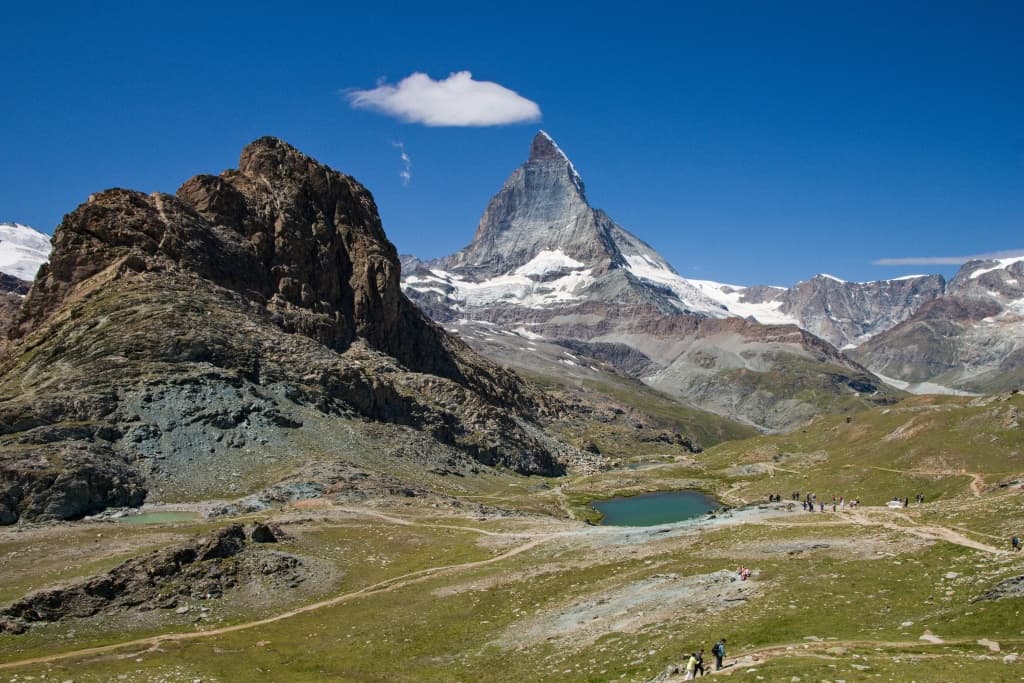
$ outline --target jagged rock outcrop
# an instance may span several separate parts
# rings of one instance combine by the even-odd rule
[[[857,348],[854,353],[855,357],[876,372],[912,386],[921,385],[936,392],[948,388],[955,390],[986,393],[1024,388],[1024,257],[976,261],[967,262],[948,284],[946,295],[923,306],[910,318]]]
[[[398,255],[385,236],[371,195],[353,179],[316,162],[279,140],[264,137],[245,148],[237,170],[191,178],[173,195],[116,189],[98,193],[67,216],[55,232],[50,262],[42,267],[9,332],[12,347],[0,363],[0,517],[44,519],[80,516],[107,505],[134,504],[144,483],[151,496],[161,488],[169,495],[216,495],[233,487],[266,484],[264,471],[309,457],[359,458],[339,435],[368,419],[409,427],[433,442],[448,445],[486,463],[534,473],[560,473],[559,447],[529,422],[555,408],[546,397],[526,387],[514,374],[486,362],[421,314],[400,291]],[[76,481],[75,503],[37,501],[38,480],[26,465]],[[86,476],[100,462],[106,475]]]
[[[531,339],[541,337],[607,362],[682,401],[768,430],[791,427],[824,410],[845,410],[891,398],[892,392],[857,364],[794,325],[763,325],[747,318],[747,311],[729,309],[733,301],[704,282],[683,278],[655,250],[588,203],[582,179],[563,151],[542,131],[534,138],[528,160],[514,172],[487,206],[471,244],[453,255],[426,263],[407,256],[403,289],[430,315],[444,324],[466,319],[484,321]],[[712,341],[729,344],[719,353],[706,352]],[[790,315],[771,322],[796,323]],[[694,359],[686,354],[700,348]]]
[[[215,531],[208,535],[174,547],[156,551],[127,561],[107,572],[70,586],[33,592],[0,611],[0,632],[22,633],[33,624],[91,617],[98,614],[110,615],[130,610],[138,611],[178,608],[183,615],[190,608],[178,606],[189,600],[207,600],[220,598],[226,593],[254,582],[267,584],[279,590],[295,587],[306,580],[308,571],[299,557],[260,546],[278,542],[274,530],[267,525],[259,524],[249,528],[236,524]]]

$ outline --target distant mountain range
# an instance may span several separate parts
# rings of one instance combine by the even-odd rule
[[[824,273],[789,288],[738,286],[683,277],[655,250],[587,202],[583,180],[567,156],[545,132],[533,139],[529,156],[491,200],[469,245],[453,255],[428,262],[403,256],[403,290],[437,321],[452,326],[484,321],[529,338],[565,342],[578,351],[588,349],[599,358],[630,358],[628,371],[652,386],[685,401],[769,429],[788,428],[816,412],[847,404],[891,399],[891,393],[868,368],[884,374],[890,385],[903,389],[930,391],[986,391],[1020,383],[1013,373],[1022,365],[1018,329],[1023,298],[1015,274],[1022,259],[968,263],[948,286],[941,275],[919,275],[865,283],[846,282]],[[955,343],[935,330],[935,320],[943,320],[955,308]],[[998,349],[982,358],[976,351],[982,339],[999,339]]]

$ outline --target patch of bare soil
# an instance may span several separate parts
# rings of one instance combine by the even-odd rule
[[[717,558],[733,558],[742,559],[778,557],[782,555],[794,557],[807,555],[822,556],[843,559],[879,559],[896,555],[919,551],[932,545],[932,541],[914,537],[909,538],[884,535],[862,536],[852,537],[816,537],[804,540],[771,540],[733,543],[721,546],[705,547],[701,552],[702,556]]]
[[[516,624],[497,641],[498,646],[509,648],[527,647],[546,641],[559,641],[577,647],[586,646],[609,632],[635,632],[647,625],[701,613],[716,613],[742,603],[760,594],[762,586],[754,579],[743,581],[733,571],[721,570],[713,573],[689,576],[673,574],[658,574],[617,587]]]
[[[881,440],[887,442],[908,440],[932,425],[928,418],[920,418],[915,416],[905,423],[888,434],[887,433]]]

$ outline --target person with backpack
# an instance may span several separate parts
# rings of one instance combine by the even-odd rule
[[[1011,543],[1013,551],[1020,551],[1021,545],[1020,538],[1016,535],[1014,535],[1011,540]]]
[[[723,660],[725,656],[725,647],[726,639],[722,638],[712,647],[712,653],[716,661],[716,670],[721,670],[723,667]]]
[[[697,661],[696,662],[695,674],[694,678],[696,678],[696,674],[699,673],[702,678],[705,674],[704,664],[703,661],[704,649],[700,647],[700,649],[695,656]]]

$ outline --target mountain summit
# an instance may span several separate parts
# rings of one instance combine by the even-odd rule
[[[456,319],[466,310],[511,305],[534,309],[564,306],[568,301],[616,303],[624,299],[652,305],[665,312],[687,312],[713,317],[728,315],[715,303],[678,275],[655,250],[614,222],[605,212],[591,207],[586,197],[582,178],[566,154],[547,133],[540,131],[533,139],[528,160],[515,170],[487,206],[470,245],[450,256],[424,265],[406,279],[406,290],[420,303],[443,318],[445,309]]]

